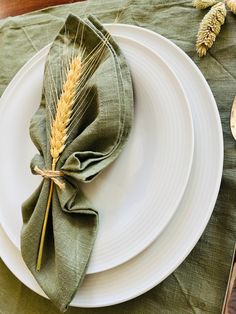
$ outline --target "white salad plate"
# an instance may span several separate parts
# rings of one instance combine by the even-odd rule
[[[146,248],[161,233],[172,217],[180,202],[187,184],[192,164],[194,143],[192,118],[189,105],[181,86],[175,75],[158,55],[139,43],[126,38],[117,38],[129,64],[133,80],[135,103],[135,117],[132,132],[124,151],[117,160],[91,183],[80,185],[99,213],[99,227],[98,234],[92,254],[87,273],[93,273],[106,270],[121,264],[134,257]],[[30,173],[30,161],[36,152],[35,148],[29,137],[29,123],[30,119],[39,105],[41,97],[44,65],[49,48],[49,45],[31,59],[21,70],[19,76],[14,79],[2,97],[0,108],[0,130],[4,131],[4,136],[0,137],[0,147],[4,148],[4,154],[0,154],[0,164],[5,164],[1,170],[0,191],[0,221],[3,228],[16,247],[20,250],[20,233],[22,225],[21,210],[21,205],[25,199],[29,197],[43,179]]]
[[[135,297],[145,292],[161,282],[181,264],[196,244],[205,229],[213,210],[219,190],[223,165],[223,140],[220,119],[216,104],[210,88],[200,71],[190,58],[180,49],[170,41],[155,33],[135,26],[115,24],[105,26],[115,36],[125,36],[131,40],[135,40],[154,51],[163,58],[175,73],[182,85],[188,98],[192,114],[194,127],[194,157],[189,180],[182,199],[175,214],[163,231],[149,247],[134,258],[119,266],[106,271],[86,276],[84,281],[70,305],[80,307],[93,307],[106,306],[123,302]],[[31,289],[41,295],[44,294],[23,262],[20,252],[9,239],[2,228],[0,235],[0,255],[7,266],[15,276]]]

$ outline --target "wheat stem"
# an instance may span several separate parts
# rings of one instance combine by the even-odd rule
[[[48,219],[51,202],[52,197],[53,193],[54,182],[51,179],[50,186],[49,194],[48,198],[47,205],[44,218],[43,225],[41,233],[39,249],[38,254],[36,267],[36,271],[40,271],[42,262],[43,251],[45,239],[47,223]]]

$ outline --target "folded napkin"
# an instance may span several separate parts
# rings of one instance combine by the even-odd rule
[[[43,290],[61,311],[65,311],[81,283],[84,277],[96,236],[98,225],[98,212],[82,192],[79,182],[89,182],[117,157],[121,151],[127,139],[131,127],[133,116],[133,93],[130,73],[124,57],[119,47],[98,21],[91,15],[85,21],[70,14],[63,27],[53,42],[48,55],[45,68],[42,100],[30,123],[30,134],[33,142],[39,152],[33,159],[31,165],[32,171],[45,176],[37,190],[22,205],[23,225],[21,236],[21,250],[24,261]],[[63,69],[70,66],[69,60],[81,53],[83,72],[74,98],[73,113],[67,132],[66,144],[57,161],[55,170],[58,171],[52,177],[46,172],[52,168],[52,159],[50,149],[51,128],[52,122],[56,115],[58,100],[63,91],[63,85],[66,75]],[[46,235],[43,249],[42,262],[40,270],[36,270],[42,228],[52,180],[54,181],[52,197],[46,229]],[[62,113],[61,118],[65,117],[66,113]]]

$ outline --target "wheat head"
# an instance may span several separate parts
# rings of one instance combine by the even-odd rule
[[[197,9],[201,9],[202,10],[214,5],[214,3],[215,5],[217,1],[215,0],[194,0],[193,2],[193,6],[197,8]]]
[[[225,2],[230,10],[235,14],[236,14],[236,1],[234,0],[226,0],[223,2]]]
[[[56,114],[51,126],[50,151],[52,159],[52,170],[54,170],[59,157],[62,152],[63,152],[68,136],[67,132],[73,111],[73,107],[79,80],[80,80],[82,72],[82,55],[80,52],[77,56],[72,59],[69,65],[69,69],[63,86],[61,95],[56,107]]]
[[[227,11],[226,10],[225,4],[223,2],[219,2],[213,6],[210,10],[204,17],[200,25],[197,37],[196,47],[198,55],[201,57],[205,55],[206,55],[208,49],[212,47],[212,46],[215,41],[216,37],[219,33],[221,29],[221,26],[224,24]]]

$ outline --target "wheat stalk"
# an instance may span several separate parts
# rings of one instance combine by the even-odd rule
[[[66,143],[68,136],[68,128],[70,124],[77,90],[80,80],[82,72],[82,57],[83,53],[79,52],[77,56],[72,59],[69,65],[69,69],[66,76],[65,82],[64,82],[61,95],[56,107],[56,111],[54,119],[51,125],[50,152],[52,159],[52,171],[55,171],[57,162],[66,145]],[[51,179],[49,194],[44,218],[40,240],[36,268],[37,271],[39,271],[41,267],[46,230],[50,206],[53,193],[54,182]]]

